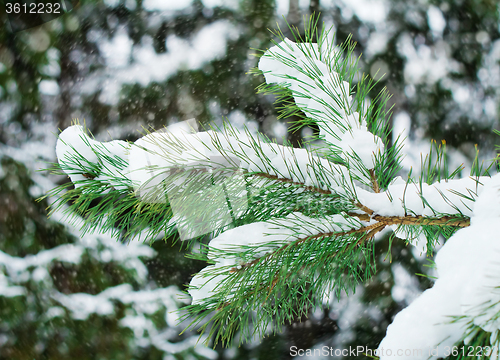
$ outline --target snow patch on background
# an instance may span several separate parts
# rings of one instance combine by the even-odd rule
[[[123,85],[136,83],[145,86],[154,81],[163,82],[182,69],[190,70],[197,69],[206,63],[222,57],[226,54],[228,42],[235,39],[240,35],[237,27],[227,20],[219,20],[204,27],[190,39],[186,39],[173,35],[168,36],[166,40],[167,53],[155,53],[152,38],[145,38],[140,45],[133,46],[131,41],[122,29],[111,40],[99,41],[98,46],[105,59],[107,67],[105,72],[97,72],[82,83],[82,91],[87,94],[92,94],[97,86],[103,88],[99,99],[105,103],[115,105],[119,102],[119,94]]]

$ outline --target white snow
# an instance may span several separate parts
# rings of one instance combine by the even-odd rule
[[[142,4],[143,8],[147,11],[177,11],[186,8],[192,4],[192,0],[178,0],[174,1],[156,0],[144,0]]]
[[[203,0],[203,5],[208,8],[222,7],[234,10],[238,9],[240,4],[238,0]]]
[[[228,275],[218,274],[213,273],[217,270],[217,266],[211,265],[203,269],[192,278],[189,286],[188,291],[192,299],[192,304],[198,304],[202,303],[208,299],[215,294],[220,283],[226,279]]]
[[[96,180],[107,182],[116,187],[123,186],[120,182],[112,179],[124,177],[123,167],[119,165],[128,163],[128,153],[130,145],[124,141],[115,140],[105,143],[99,142],[89,137],[81,125],[74,125],[64,130],[59,136],[56,147],[56,152],[58,160],[61,166],[64,167],[66,172],[76,187],[80,186],[86,177],[82,175],[82,169],[91,174],[95,173],[94,169],[98,168],[102,174],[97,174]],[[117,160],[120,164],[116,164]]]
[[[367,42],[367,46],[366,50],[363,55],[368,57],[368,59],[373,57],[375,55],[382,53],[386,50],[388,42],[389,42],[391,33],[388,31],[380,31],[382,30],[376,32],[372,32],[368,41]]]
[[[406,183],[401,177],[397,177],[388,188],[387,191],[379,193],[373,193],[361,188],[357,189],[358,197],[361,203],[371,209],[377,214],[385,216],[395,216],[416,215],[433,216],[445,214],[451,215],[460,213],[466,216],[471,216],[474,204],[474,200],[466,199],[458,194],[462,194],[474,199],[483,191],[484,185],[490,181],[490,177],[473,178],[471,177],[438,182],[432,184]]]
[[[218,20],[201,28],[192,38],[188,39],[181,38],[174,35],[169,35],[166,40],[167,53],[155,53],[152,39],[145,37],[141,44],[133,46],[124,29],[120,29],[111,40],[99,40],[99,47],[108,65],[105,72],[96,72],[85,80],[81,90],[85,93],[94,93],[96,85],[102,88],[100,100],[109,104],[117,104],[119,100],[119,94],[124,84],[132,84],[137,83],[145,86],[154,81],[161,82],[165,80],[182,69],[198,69],[206,63],[222,57],[226,54],[228,42],[235,39],[239,36],[239,29],[227,20]],[[156,1],[153,4],[181,4],[184,2]]]
[[[42,94],[54,96],[59,94],[60,89],[56,81],[52,80],[41,80],[39,84],[39,90]]]
[[[108,68],[122,68],[128,65],[131,57],[133,42],[131,38],[128,35],[126,28],[122,27],[118,29],[113,37],[110,41],[102,41],[98,42],[100,52],[105,59],[107,64]]]
[[[98,164],[98,172],[96,180],[105,182],[115,187],[125,186],[126,182],[120,179],[126,178],[132,182],[138,196],[145,202],[165,202],[167,195],[174,211],[179,231],[187,227],[181,225],[188,213],[180,211],[189,193],[181,190],[194,182],[190,171],[204,169],[212,172],[219,168],[228,170],[224,183],[232,188],[231,203],[239,205],[232,210],[239,214],[247,209],[245,183],[240,170],[260,172],[291,180],[342,194],[354,193],[353,184],[347,169],[312,154],[305,149],[292,148],[265,142],[261,139],[233,128],[224,132],[209,131],[198,133],[192,133],[168,128],[163,131],[149,134],[131,144],[120,141],[98,142],[88,136],[81,126],[77,125],[66,129],[60,136],[56,149],[59,161],[64,167],[71,166],[64,169],[74,182],[84,183],[86,178],[80,173],[91,172]],[[188,231],[181,237],[185,239],[212,231],[214,224],[207,227],[201,226],[199,232],[194,234]],[[166,187],[160,186],[172,170],[182,171],[174,181]],[[227,216],[213,221],[220,226],[227,224],[231,220],[227,209]],[[183,200],[177,209],[175,199],[183,195]],[[221,207],[227,206],[224,197],[221,201]],[[345,140],[345,144],[351,144],[351,140]],[[245,157],[240,159],[242,153]]]
[[[380,344],[379,349],[393,349],[393,356],[382,356],[380,360],[391,359],[436,359],[445,355],[446,346],[450,347],[461,340],[465,330],[465,321],[453,321],[453,317],[465,316],[486,331],[493,332],[500,329],[500,322],[496,315],[500,312],[499,271],[500,240],[497,225],[500,215],[500,174],[494,176],[485,186],[481,194],[475,203],[470,227],[462,229],[449,239],[437,254],[436,263],[439,276],[434,286],[426,291],[406,308],[397,314],[392,324],[388,327],[386,336]],[[396,349],[422,349],[422,356],[394,356]],[[430,350],[438,349],[437,355]]]
[[[251,257],[256,258],[263,256],[267,253],[277,249],[285,244],[320,233],[339,232],[346,231],[361,225],[357,220],[347,219],[340,215],[329,216],[322,219],[311,218],[297,212],[290,214],[283,219],[277,219],[270,221],[252,223],[228,230],[215,238],[209,243],[209,249],[208,258],[217,263],[207,267],[193,277],[190,284],[189,292],[193,300],[193,304],[201,303],[208,298],[216,293],[217,289],[221,282],[228,278],[228,268],[238,266],[246,261],[239,254],[251,248],[255,249]],[[305,221],[310,224],[310,228],[303,228],[300,224]],[[224,257],[221,256],[220,251],[224,251]],[[218,270],[218,275],[213,274]]]
[[[428,10],[427,13],[429,27],[430,27],[434,35],[434,36],[441,37],[444,29],[446,25],[446,21],[441,10],[438,7],[431,5]]]
[[[429,184],[409,183],[397,177],[385,192],[374,193],[354,184],[352,177],[364,175],[357,168],[373,169],[377,156],[384,151],[381,139],[367,130],[365,119],[351,109],[350,85],[335,71],[331,58],[338,50],[321,48],[316,44],[297,44],[287,39],[266,52],[259,62],[267,82],[280,84],[290,89],[295,100],[307,116],[317,121],[326,143],[349,163],[360,163],[349,169],[329,162],[305,150],[266,143],[235,128],[225,132],[208,131],[201,133],[172,129],[147,135],[132,144],[121,142],[100,143],[88,137],[79,126],[70,127],[61,134],[56,150],[60,162],[78,159],[77,151],[85,169],[98,164],[101,170],[97,179],[115,185],[114,180],[123,175],[133,182],[139,195],[148,201],[165,201],[165,194],[159,192],[163,199],[146,198],[145,194],[159,186],[169,169],[201,169],[212,171],[218,166],[231,168],[237,183],[239,170],[260,172],[332,191],[343,196],[356,195],[355,199],[379,215],[390,216],[420,215],[424,216],[463,215],[471,217],[471,226],[458,231],[439,251],[436,261],[439,277],[434,286],[418,297],[418,288],[402,268],[393,267],[396,284],[392,294],[394,298],[411,304],[396,316],[379,349],[422,349],[424,354],[410,359],[436,358],[444,354],[445,346],[451,346],[461,339],[464,329],[464,322],[451,322],[451,317],[464,315],[486,331],[500,330],[500,320],[493,318],[500,310],[499,272],[500,268],[498,233],[494,225],[500,215],[500,174],[493,178],[466,178]],[[207,267],[193,277],[189,290],[193,304],[200,304],[215,294],[219,285],[230,277],[229,269],[248,261],[249,248],[255,250],[250,256],[258,257],[289,242],[322,232],[343,231],[366,224],[336,215],[320,220],[293,213],[284,219],[251,224],[228,230],[210,241],[209,257],[216,264]],[[146,42],[133,49],[130,43],[123,42],[119,33],[101,49],[108,59],[108,64],[116,69],[108,88],[104,87],[103,94],[112,102],[116,102],[117,91],[123,83],[146,83],[163,80],[182,67],[196,68],[223,54],[234,27],[229,23],[220,21],[201,29],[194,39],[186,40],[172,36],[167,39],[167,54],[155,54],[151,43]],[[157,335],[150,321],[142,315],[154,313],[163,300],[166,308],[174,307],[171,296],[148,292],[154,301],[142,302],[143,294],[134,293],[128,285],[121,285],[96,295],[83,294],[53,295],[56,299],[72,311],[74,317],[83,319],[94,313],[105,315],[114,312],[113,301],[132,304],[135,312],[123,319],[122,325],[131,328],[140,341],[153,342]],[[458,69],[448,59],[447,50],[420,45],[416,50],[409,38],[402,36],[398,45],[408,59],[404,74],[411,84],[432,81]],[[70,257],[60,253],[40,253],[37,259],[15,259],[0,252],[0,263],[23,281],[30,277],[38,281],[45,281],[44,265],[55,259],[78,262],[85,248],[76,246]],[[444,26],[437,12],[431,8],[428,13],[430,26],[439,35]],[[21,295],[20,289],[0,278],[0,291],[13,296]],[[409,119],[403,112],[395,122],[404,136],[408,135]],[[109,261],[117,256],[110,245],[106,252],[99,254],[99,260]],[[174,352],[185,344],[163,343],[157,347]],[[468,89],[457,88],[454,93],[456,99],[467,98]],[[380,21],[385,15],[383,6],[369,15]],[[84,177],[77,170],[68,172],[73,181],[84,181]],[[124,166],[118,168],[111,163],[108,156],[123,160]],[[185,213],[173,218],[181,231]],[[129,262],[140,269],[142,264],[135,254]],[[235,111],[231,116],[242,124],[247,120]],[[222,153],[227,157],[217,165],[212,161]],[[147,269],[137,270],[138,276],[145,278]],[[429,352],[439,343],[439,355]],[[305,220],[312,225],[306,229],[300,226]],[[28,271],[29,266],[37,266],[40,270]],[[186,179],[179,177],[177,185],[182,185]],[[220,41],[213,45],[214,33]],[[152,8],[159,6],[157,2],[150,1]],[[347,315],[341,327],[349,324]],[[114,60],[110,58],[115,51],[119,54]],[[152,334],[149,340],[143,338],[146,333]],[[412,55],[418,59],[418,63],[411,60]],[[396,357],[381,356],[381,360]],[[427,65],[422,68],[422,58]]]
[[[391,290],[391,294],[393,299],[398,302],[405,302],[407,305],[411,303],[421,294],[421,290],[419,288],[418,281],[413,277],[410,274],[402,265],[396,263],[391,266],[394,278],[394,285]]]
[[[343,0],[346,6],[348,6],[361,21],[364,22],[379,23],[385,21],[386,18],[389,11],[389,4],[384,0],[359,0],[353,1],[347,0]]]
[[[339,74],[333,70],[335,63],[334,57],[340,52],[325,41],[321,45],[305,43],[298,44],[287,39],[271,48],[259,59],[259,69],[263,71],[267,83],[277,83],[291,90],[296,103],[304,112],[307,116],[317,121],[320,131],[326,142],[333,146],[332,150],[337,152],[349,162],[359,162],[355,154],[360,156],[361,165],[368,169],[374,168],[375,157],[380,155],[384,149],[381,139],[367,130],[365,119],[361,119],[358,113],[351,110],[352,97],[350,93],[350,84],[340,78]],[[359,176],[363,175],[359,172],[355,172]],[[354,170],[360,166],[353,166]]]
[[[405,79],[406,83],[413,84],[418,84],[422,83],[431,85],[446,77],[450,73],[455,73],[460,71],[460,64],[451,57],[449,45],[442,41],[436,41],[435,45],[431,47],[424,44],[420,44],[415,48],[413,39],[407,34],[402,34],[397,41],[398,52],[405,56],[406,60],[404,71]]]
[[[21,286],[12,285],[7,277],[2,273],[0,273],[0,296],[6,297],[10,297],[21,296],[26,294],[26,289],[25,287]]]
[[[262,255],[271,250],[293,241],[320,233],[339,232],[348,230],[361,224],[356,221],[349,221],[341,215],[335,215],[326,217],[322,219],[317,219],[308,217],[300,213],[295,212],[282,219],[276,219],[272,221],[252,223],[228,230],[215,238],[209,243],[211,250],[208,255],[211,260],[222,261],[213,250],[222,250],[236,254],[251,246],[258,246],[259,251],[256,256]],[[301,228],[300,223],[306,221],[310,224],[310,228]],[[234,261],[231,265],[238,265]],[[224,262],[228,261],[227,257]]]

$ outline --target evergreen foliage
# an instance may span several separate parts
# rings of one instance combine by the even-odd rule
[[[56,188],[50,195],[61,195],[55,209],[70,204],[68,213],[85,217],[84,230],[113,229],[126,238],[144,233],[151,242],[160,234],[173,235],[175,230],[193,224],[184,218],[197,215],[199,228],[192,232],[199,235],[217,209],[217,202],[203,206],[196,204],[220,174],[227,179],[238,174],[244,182],[244,194],[239,193],[238,184],[229,183],[219,195],[225,198],[231,211],[231,223],[217,227],[217,220],[210,224],[212,241],[194,257],[212,264],[193,277],[189,290],[194,302],[186,308],[185,320],[209,333],[209,339],[228,345],[238,333],[239,341],[266,334],[271,327],[289,323],[315,309],[330,294],[353,293],[357,284],[368,281],[375,273],[374,236],[388,226],[393,226],[409,241],[423,234],[427,239],[427,251],[431,255],[440,235],[449,238],[457,229],[468,226],[473,204],[496,164],[496,159],[484,168],[476,159],[469,178],[455,179],[462,169],[448,169],[445,145],[432,144],[430,153],[422,158],[421,173],[403,180],[395,175],[401,168],[401,142],[389,144],[390,130],[387,108],[388,94],[385,88],[370,102],[366,96],[378,84],[366,76],[358,76],[359,70],[353,56],[354,44],[349,40],[336,47],[328,29],[318,31],[315,17],[310,17],[303,37],[293,28],[295,42],[288,41],[280,31],[274,33],[280,41],[261,55],[260,68],[269,83],[258,88],[259,92],[277,94],[282,117],[296,115],[299,119],[296,126],[312,125],[319,126],[320,134],[309,139],[304,148],[293,148],[288,144],[280,145],[261,135],[238,131],[229,124],[200,133],[187,135],[171,131],[148,133],[136,143],[97,143],[78,128],[62,134],[58,144],[59,168],[73,179],[75,189]],[[168,192],[183,192],[187,203],[177,219]],[[146,153],[153,163],[133,165],[134,157]],[[240,212],[233,200],[243,197],[248,206]]]
[[[431,284],[432,272],[421,255],[423,239],[411,240],[422,228],[415,225],[399,226],[398,239],[384,231],[373,246],[377,273],[351,296],[323,300],[322,307],[286,324],[280,333],[224,350],[217,348],[217,355],[198,344],[196,353],[188,349],[180,355],[145,344],[139,330],[131,331],[118,324],[132,308],[115,299],[109,299],[115,306],[114,314],[93,314],[83,321],[68,307],[46,295],[60,292],[66,295],[82,293],[95,302],[106,290],[128,282],[145,297],[157,287],[183,286],[205,263],[183,257],[185,241],[171,247],[158,240],[151,245],[157,254],[139,259],[148,269],[147,281],[137,279],[129,257],[109,262],[109,250],[121,244],[104,235],[81,234],[56,211],[50,220],[45,217],[47,202],[34,201],[41,193],[69,179],[36,171],[47,166],[43,161],[54,161],[54,146],[57,128],[65,129],[74,117],[85,119],[88,127],[100,140],[110,138],[135,140],[140,125],[157,127],[194,117],[201,122],[218,121],[223,114],[238,128],[245,117],[250,129],[257,128],[270,138],[283,136],[273,111],[273,97],[253,91],[263,78],[244,75],[256,62],[248,57],[250,48],[266,48],[270,42],[267,30],[288,13],[287,20],[302,29],[300,16],[321,8],[323,21],[334,25],[339,43],[351,35],[358,42],[354,54],[364,54],[357,62],[366,74],[387,73],[372,89],[371,99],[386,85],[390,91],[395,135],[406,127],[403,178],[413,165],[413,176],[417,176],[421,152],[428,153],[428,138],[437,139],[437,148],[445,138],[451,172],[463,162],[465,168],[455,175],[455,179],[466,177],[477,153],[474,144],[480,144],[482,154],[475,163],[481,168],[482,159],[489,158],[496,139],[490,129],[498,126],[499,13],[496,0],[433,1],[407,0],[374,0],[369,8],[356,6],[359,2],[346,0],[299,2],[299,6],[287,8],[287,1],[192,1],[187,8],[171,11],[151,8],[152,3],[174,4],[178,9],[180,2],[81,0],[80,7],[64,17],[14,36],[8,29],[5,12],[0,11],[0,96],[0,254],[8,265],[57,253],[53,249],[84,249],[81,263],[75,264],[56,258],[46,264],[49,277],[40,278],[43,269],[31,268],[19,277],[4,263],[0,265],[0,294],[2,321],[0,328],[0,359],[130,358],[159,359],[183,358],[270,359],[288,357],[291,344],[307,350],[326,345],[338,348],[366,344],[375,349],[395,315]],[[236,219],[234,226],[274,217],[285,217],[298,209],[308,218],[319,212],[331,215],[336,200],[326,201],[324,194],[298,190],[289,204],[274,200],[273,192],[258,187],[248,193],[261,198],[249,205],[248,217]],[[221,20],[231,22],[237,30],[209,37],[217,44],[231,34],[224,54],[195,68],[173,66],[172,61],[154,62],[178,52],[170,43],[171,38],[187,43],[195,42],[204,31]],[[144,76],[122,83],[115,67],[123,60],[127,46],[109,51],[109,45],[116,45],[123,39],[131,50],[125,70],[134,69],[139,51],[149,50],[151,65],[140,75],[159,70],[160,76],[153,79]],[[319,135],[319,128],[311,121],[310,126],[287,132],[286,139],[296,147],[302,135]],[[153,228],[121,226],[122,230],[110,229],[125,242]],[[164,321],[161,310],[153,317],[158,330],[177,334],[180,328]],[[166,204],[140,204],[166,216]],[[120,93],[115,103],[106,98],[109,83]],[[57,84],[58,93],[47,92],[46,83]],[[287,183],[269,181],[265,186],[285,187]],[[428,226],[430,236],[438,233],[440,225]],[[117,223],[133,216],[117,213]],[[186,344],[197,342],[185,332]],[[54,307],[55,318],[43,317]],[[89,210],[102,199],[103,195],[87,206]],[[290,39],[295,39],[284,24],[283,30]],[[302,112],[283,120],[294,121]],[[9,289],[26,293],[13,296]],[[176,232],[168,243],[180,238]],[[437,235],[433,241],[444,242]]]

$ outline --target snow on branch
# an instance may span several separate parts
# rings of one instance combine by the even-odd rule
[[[355,218],[339,215],[324,217],[320,219],[307,217],[300,213],[293,213],[282,219],[276,219],[265,222],[259,222],[245,225],[229,230],[214,238],[209,244],[208,259],[215,262],[215,265],[207,268],[192,278],[189,292],[193,299],[193,304],[200,303],[215,293],[214,289],[232,273],[238,272],[242,269],[257,265],[276,251],[282,251],[285,246],[295,246],[306,241],[322,237],[327,238],[343,235],[355,228],[362,227],[361,222]],[[220,268],[222,272],[209,281],[204,280],[207,274]],[[304,227],[304,223],[308,223],[309,227]]]
[[[329,151],[350,165],[353,171],[361,178],[369,178],[368,169],[373,169],[376,165],[384,151],[384,146],[381,138],[368,130],[366,117],[354,110],[355,106],[351,94],[352,79],[346,73],[346,66],[356,67],[356,64],[349,64],[350,48],[345,55],[343,47],[338,47],[328,40],[328,36],[324,35],[319,39],[318,43],[306,42],[294,42],[286,38],[265,52],[260,59],[259,68],[262,72],[268,85],[262,87],[262,91],[286,95],[285,89],[291,92],[296,105],[306,116],[314,121],[320,127],[320,134],[329,146]],[[364,95],[361,91],[357,100],[361,100]]]
[[[430,185],[423,182],[404,181],[401,177],[397,177],[388,187],[386,191],[379,193],[375,193],[362,189],[357,189],[358,200],[365,206],[373,211],[373,214],[385,216],[397,216],[401,217],[410,216],[439,217],[453,215],[468,217],[472,216],[472,208],[476,199],[483,189],[485,183],[489,181],[490,177],[484,177],[476,178],[470,177],[445,181],[437,182]]]
[[[378,349],[422,349],[421,356],[415,356],[411,359],[435,359],[445,356],[446,350],[463,340],[470,322],[488,332],[492,332],[492,346],[498,343],[497,337],[500,326],[498,314],[500,313],[499,272],[500,244],[497,225],[500,218],[500,175],[495,175],[487,184],[475,204],[470,227],[461,230],[451,237],[437,254],[436,263],[439,276],[433,287],[427,290],[408,307],[396,315],[392,324],[388,327],[386,336]],[[394,359],[394,356],[382,356],[381,360]],[[496,356],[499,356],[497,347]],[[402,359],[407,357],[396,357]]]
[[[440,235],[450,239],[441,250],[438,265],[442,278],[396,318],[381,346],[401,346],[402,335],[409,346],[434,346],[430,338],[451,342],[458,341],[463,329],[454,323],[430,328],[445,315],[468,316],[474,324],[488,331],[498,328],[490,315],[497,310],[495,293],[484,289],[496,283],[469,281],[470,292],[456,289],[465,273],[457,268],[470,250],[478,270],[463,266],[480,277],[493,269],[491,264],[478,261],[485,248],[496,254],[492,218],[498,215],[498,175],[491,180],[487,172],[478,171],[471,177],[456,179],[459,171],[448,172],[444,145],[425,157],[425,168],[416,179],[410,175],[404,180],[396,174],[400,168],[402,145],[383,146],[390,133],[385,106],[389,97],[384,89],[372,102],[366,99],[374,83],[366,77],[357,78],[357,62],[352,60],[354,45],[349,41],[336,47],[326,32],[317,33],[311,24],[303,40],[296,34],[295,43],[277,32],[282,41],[263,53],[256,74],[263,74],[267,82],[259,91],[278,94],[284,102],[282,115],[299,114],[301,124],[318,124],[321,133],[302,149],[270,142],[266,137],[236,130],[229,124],[198,133],[195,122],[188,122],[144,135],[134,143],[120,141],[98,142],[89,137],[81,126],[73,126],[61,133],[56,147],[60,170],[70,176],[76,187],[72,190],[56,189],[52,195],[62,194],[58,207],[70,202],[70,209],[85,217],[85,230],[116,229],[130,237],[145,233],[148,240],[179,233],[181,239],[199,239],[208,234],[212,240],[194,256],[210,264],[192,278],[188,291],[194,301],[185,309],[192,326],[202,323],[202,331],[209,327],[215,341],[230,342],[236,330],[242,332],[241,340],[266,332],[270,324],[284,324],[314,308],[325,294],[354,291],[359,281],[367,281],[374,272],[374,235],[391,226],[398,236],[408,240],[426,234],[429,254]],[[474,238],[480,224],[489,229],[483,240]],[[477,312],[481,300],[491,301],[491,310]],[[413,325],[420,324],[425,334],[419,337]],[[426,316],[421,316],[422,309],[431,308]],[[487,199],[496,199],[493,205],[488,205]],[[212,313],[210,325],[204,319]],[[483,217],[491,220],[488,224],[481,222]]]
[[[351,202],[355,202],[355,190],[354,181],[345,167],[331,162],[309,151],[271,143],[260,137],[254,137],[248,133],[241,133],[228,125],[221,131],[210,131],[194,133],[165,131],[147,134],[133,144],[118,142],[99,143],[90,138],[79,124],[65,130],[59,137],[57,151],[60,167],[79,187],[88,186],[90,191],[98,191],[93,185],[100,184],[102,195],[112,190],[132,189],[138,203],[165,204],[170,207],[172,219],[169,225],[176,225],[182,239],[190,239],[207,233],[228,224],[248,209],[247,178],[260,178],[268,182],[285,183],[293,187],[342,197]],[[194,217],[192,213],[217,214],[221,207],[227,207],[226,199],[229,195],[233,215],[229,216],[229,211],[219,213],[225,216],[212,216],[209,221]],[[199,198],[202,191],[207,196]],[[117,148],[123,152],[119,155]]]

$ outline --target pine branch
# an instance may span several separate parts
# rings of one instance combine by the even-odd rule
[[[332,238],[361,233],[365,235],[358,240],[358,245],[366,240],[372,239],[375,234],[383,230],[387,224],[383,222],[377,222],[377,223],[365,226],[364,227],[343,232],[329,232],[316,234],[316,235],[298,239],[298,240],[292,243],[287,244],[272,253],[269,253],[264,256],[243,264],[240,264],[236,267],[231,268],[230,273],[243,271],[252,266],[258,265],[260,263],[264,261],[268,258],[275,255],[291,246],[299,245],[304,242],[322,238]]]
[[[434,225],[445,226],[462,227],[466,227],[470,226],[470,218],[457,218],[448,216],[444,216],[439,218],[433,218],[421,216],[414,216],[408,215],[403,217],[399,216],[390,216],[372,215],[372,216],[365,214],[348,213],[349,217],[350,216],[356,217],[363,221],[375,220],[380,223],[384,224],[388,226],[393,225],[401,225],[424,226]]]
[[[406,231],[406,238],[425,234],[430,253],[440,234],[449,238],[457,229],[469,227],[473,205],[489,178],[491,168],[474,161],[473,178],[455,179],[461,168],[449,172],[445,143],[432,142],[430,152],[421,158],[422,172],[415,179],[410,171],[406,181],[396,176],[401,167],[403,145],[399,138],[391,147],[386,147],[391,130],[387,119],[391,111],[385,107],[390,96],[385,88],[369,103],[366,98],[377,83],[365,75],[356,80],[358,58],[354,58],[354,44],[349,39],[336,47],[324,29],[317,35],[315,18],[310,18],[303,38],[293,30],[295,42],[285,39],[280,31],[275,33],[282,41],[264,52],[254,73],[265,76],[267,83],[258,88],[260,92],[276,94],[281,104],[281,116],[296,115],[300,117],[300,125],[318,125],[321,133],[303,148],[280,145],[260,134],[254,135],[247,130],[240,132],[228,124],[199,133],[147,132],[136,143],[116,142],[100,143],[89,137],[81,127],[71,127],[61,134],[57,147],[59,169],[71,177],[75,190],[65,185],[49,193],[60,197],[52,206],[57,209],[68,205],[68,213],[85,217],[84,231],[114,229],[116,233],[132,236],[144,233],[149,241],[162,234],[172,235],[177,233],[190,244],[208,234],[212,239],[195,257],[212,263],[194,276],[188,290],[194,301],[185,309],[193,327],[203,321],[202,332],[210,326],[210,338],[227,344],[239,330],[241,341],[257,333],[264,334],[272,323],[279,326],[317,306],[321,297],[333,292],[352,291],[359,282],[369,279],[375,271],[374,236],[389,226],[396,226],[395,234]],[[212,323],[203,322],[210,314]]]

